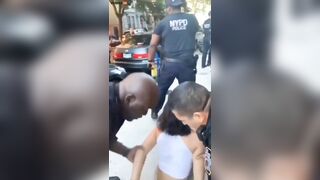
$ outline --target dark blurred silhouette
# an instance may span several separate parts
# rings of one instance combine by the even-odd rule
[[[235,62],[251,61],[259,64],[267,62],[268,57],[267,57],[269,41],[271,31],[270,26],[271,11],[272,1],[264,0],[260,1],[248,0],[241,1],[233,0],[215,0],[212,12],[213,35],[212,38],[212,46],[214,50],[214,56],[218,57],[217,59],[222,65],[226,66],[231,65]]]
[[[215,149],[214,158],[216,166],[214,171],[218,180],[225,180],[236,177],[240,179],[250,179],[250,178],[271,180],[282,179],[310,179],[312,172],[312,160],[314,156],[315,146],[320,138],[310,137],[310,132],[318,133],[320,126],[314,126],[319,123],[315,116],[318,106],[316,100],[293,78],[264,66],[259,66],[241,63],[233,66],[224,71],[215,83],[214,89],[215,95],[213,110],[214,144]],[[281,169],[282,173],[278,173],[276,169]]]
[[[107,66],[107,35],[108,13],[105,1],[88,1],[82,0],[60,1],[46,0],[42,1],[32,0],[20,0],[8,1],[1,1],[0,14],[0,97],[1,101],[0,114],[0,179],[12,180],[19,179],[58,179],[69,180],[82,178],[88,174],[98,170],[101,166],[107,166],[108,157],[107,94],[107,77],[105,73]]]

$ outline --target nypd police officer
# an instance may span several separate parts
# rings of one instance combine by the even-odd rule
[[[152,114],[152,118],[156,119],[158,113],[164,104],[166,93],[176,77],[179,83],[179,84],[186,81],[195,81],[196,73],[196,67],[197,57],[194,56],[195,46],[195,35],[199,28],[199,23],[194,15],[183,13],[181,9],[186,4],[185,0],[166,0],[167,11],[168,15],[162,20],[154,30],[150,44],[149,53],[149,61],[152,62],[155,56],[157,46],[161,45],[162,53],[163,57],[161,61],[161,66],[158,78],[158,83],[160,90],[160,98],[159,103]]]

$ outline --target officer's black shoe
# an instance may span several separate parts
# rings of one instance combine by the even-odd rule
[[[158,119],[158,114],[154,111],[152,111],[151,118],[154,119]]]
[[[111,176],[113,177],[109,177],[109,180],[120,180],[120,178],[116,176]]]

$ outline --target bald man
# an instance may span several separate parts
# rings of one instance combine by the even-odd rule
[[[125,79],[118,83],[109,83],[109,122],[110,132],[109,137],[110,141],[110,150],[123,156],[127,158],[132,162],[137,148],[137,146],[131,149],[118,142],[116,135],[119,130],[123,124],[125,120],[130,121],[140,118],[144,115],[146,115],[149,109],[155,108],[158,102],[159,98],[159,90],[155,81],[152,77],[144,73],[133,73],[126,77]]]

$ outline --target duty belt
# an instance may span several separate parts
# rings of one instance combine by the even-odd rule
[[[184,61],[179,59],[169,58],[165,57],[164,60],[171,63],[184,63]]]
[[[196,66],[197,61],[198,59],[198,55],[195,55],[195,56],[188,58],[184,58],[180,59],[179,57],[179,59],[171,58],[164,57],[164,61],[166,62],[173,63],[182,63],[190,67],[195,68]]]

